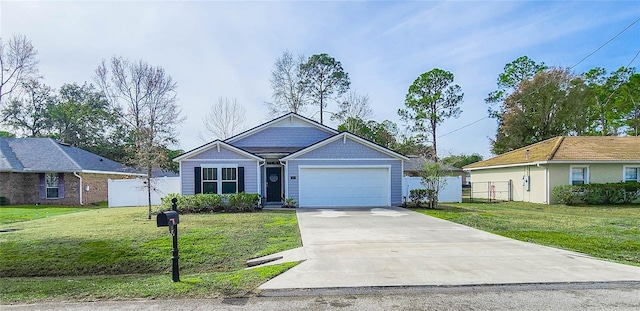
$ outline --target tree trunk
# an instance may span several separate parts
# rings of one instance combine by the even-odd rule
[[[320,123],[323,124],[323,93],[321,93],[320,96]]]
[[[437,146],[436,129],[436,124],[434,124],[433,121],[431,126],[432,128],[431,134],[432,132],[432,136],[433,154],[433,158],[434,162],[438,162]]]

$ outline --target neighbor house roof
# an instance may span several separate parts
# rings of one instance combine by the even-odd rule
[[[413,156],[409,155],[408,160],[404,164],[404,172],[418,172],[424,169],[423,168],[424,164],[429,163],[433,163],[433,160],[427,159],[421,156]],[[448,171],[462,171],[462,169],[449,165],[443,165],[443,168]]]
[[[144,175],[131,168],[119,163],[84,150],[62,143],[50,138],[0,138],[0,171],[17,172],[82,172],[112,174],[119,174]]]
[[[505,166],[515,166],[533,163],[564,162],[640,162],[640,137],[596,136],[561,136],[542,141],[528,146],[505,153],[489,159],[471,164],[463,167],[463,169],[474,169]]]

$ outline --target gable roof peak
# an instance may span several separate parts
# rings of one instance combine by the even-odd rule
[[[210,142],[186,152],[183,153],[175,157],[172,161],[175,162],[179,162],[185,159],[203,152],[215,147],[219,149],[221,145],[222,146],[233,151],[255,160],[263,161],[264,159],[256,155],[241,148],[232,145],[222,140],[217,139]]]
[[[292,119],[294,118],[302,122],[310,125],[330,134],[336,134],[340,133],[336,130],[323,124],[321,124],[314,120],[305,117],[293,112],[288,113],[283,115],[264,123],[231,137],[224,140],[224,142],[228,143],[232,143],[246,137],[261,131],[265,129],[275,125],[287,119],[287,118]]]

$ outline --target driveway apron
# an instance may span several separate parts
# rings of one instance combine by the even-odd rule
[[[267,289],[396,286],[504,284],[586,282],[640,281],[640,267],[619,264],[595,259],[583,254],[518,241],[396,207],[379,208],[321,209],[297,209],[297,215],[307,260],[277,277],[263,284],[260,288]]]

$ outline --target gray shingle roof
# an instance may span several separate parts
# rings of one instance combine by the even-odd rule
[[[404,163],[404,171],[407,172],[417,172],[422,170],[425,163],[430,163],[434,162],[432,160],[428,160],[422,157],[416,156],[408,156],[409,160]],[[462,171],[462,169],[449,165],[445,165],[443,166],[446,171]]]
[[[119,163],[81,149],[61,143],[51,138],[0,138],[0,171],[27,172],[71,172],[90,171],[106,173],[139,173],[131,168]]]

